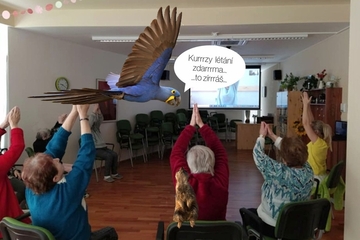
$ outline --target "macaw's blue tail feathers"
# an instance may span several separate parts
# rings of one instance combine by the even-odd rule
[[[119,74],[115,74],[111,72],[111,74],[110,72],[106,78],[107,83],[111,90],[115,90],[119,88],[116,85],[116,84],[119,80],[120,76]]]
[[[45,92],[46,95],[31,96],[28,98],[43,98],[42,101],[50,101],[55,103],[70,104],[90,104],[102,102],[107,101],[113,99],[122,100],[124,95],[122,91],[104,91],[104,90],[84,88],[85,89],[73,89],[64,91],[54,92]]]

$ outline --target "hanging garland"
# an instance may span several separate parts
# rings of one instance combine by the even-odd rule
[[[2,13],[2,18],[4,18],[6,20],[10,19],[11,16],[16,17],[20,15],[37,13],[38,14],[39,14],[43,13],[44,9],[46,11],[51,11],[54,7],[54,6],[59,9],[62,8],[63,4],[67,4],[71,3],[75,4],[77,1],[77,0],[64,0],[62,1],[56,1],[54,4],[50,3],[46,4],[43,9],[43,7],[38,5],[33,8],[30,8],[22,10],[16,10],[11,13],[10,12],[9,10],[4,10]],[[79,0],[78,1],[82,1],[83,0]]]

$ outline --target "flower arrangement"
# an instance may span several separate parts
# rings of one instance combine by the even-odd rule
[[[322,72],[318,73],[317,74],[318,79],[321,81],[324,81],[322,80],[326,77],[324,76],[327,76],[326,70],[325,68]]]
[[[299,136],[305,136],[306,134],[306,132],[301,120],[296,120],[295,122],[294,120],[293,127],[294,129],[296,134]]]

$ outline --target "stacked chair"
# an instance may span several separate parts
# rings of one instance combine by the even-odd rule
[[[125,119],[121,120],[116,121],[117,130],[116,134],[117,140],[119,144],[120,150],[123,149],[128,149],[132,167],[133,163],[134,151],[136,152],[138,150],[142,150],[142,153],[144,162],[147,162],[146,146],[145,144],[144,135],[140,133],[134,133],[132,132],[132,128],[129,120]],[[135,156],[136,158],[136,153]]]
[[[136,120],[135,126],[136,132],[143,134],[145,137],[145,144],[147,149],[147,153],[151,152],[148,148],[157,146],[158,155],[159,159],[161,157],[160,150],[160,130],[159,126],[156,126],[158,124],[152,125],[150,124],[151,120],[151,118],[148,114],[142,113],[135,115],[135,122]],[[153,119],[153,123],[158,121]]]

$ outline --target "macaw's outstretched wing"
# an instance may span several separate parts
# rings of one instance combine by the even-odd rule
[[[124,64],[121,72],[119,81],[117,82],[116,86],[123,87],[134,85],[141,81],[145,74],[149,76],[160,76],[151,79],[155,84],[159,84],[160,77],[164,69],[170,58],[172,50],[176,43],[180,28],[182,15],[181,12],[176,18],[177,12],[176,6],[172,11],[171,16],[170,15],[170,8],[168,5],[163,13],[162,8],[158,10],[157,18],[152,21],[150,26],[146,27],[144,31],[135,42],[131,52]]]
[[[46,95],[32,96],[28,98],[43,98],[42,101],[50,101],[55,103],[70,104],[88,104],[97,103],[105,101],[112,99],[117,99],[119,100],[123,98],[123,91],[112,91],[93,89],[89,89],[85,88],[83,89],[73,89],[64,91],[54,92],[45,92]]]

